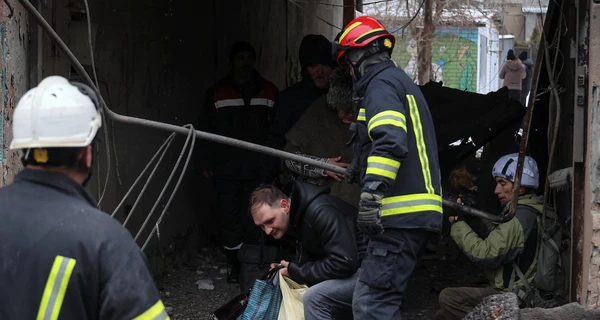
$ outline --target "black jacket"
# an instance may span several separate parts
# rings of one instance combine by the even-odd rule
[[[272,148],[283,150],[286,143],[286,134],[294,125],[303,114],[316,99],[327,92],[318,88],[307,73],[301,81],[287,88],[279,93],[275,105],[276,113],[268,136],[265,145]],[[264,155],[259,168],[259,179],[264,182],[270,183],[281,171],[281,166],[280,159],[272,156]]]
[[[360,267],[359,252],[365,252],[366,244],[362,235],[356,227],[356,208],[329,194],[329,188],[302,182],[296,181],[292,183],[291,199],[290,226],[287,232],[297,238],[296,261],[290,263],[288,270],[291,278],[297,282],[312,285],[331,279],[342,279],[352,276]]]
[[[39,311],[46,315],[60,308],[59,319],[132,319],[141,315],[154,319],[168,319],[167,314],[146,264],[145,257],[128,232],[119,222],[97,209],[91,196],[78,184],[63,174],[26,169],[16,176],[13,183],[0,189],[0,302],[0,319],[35,319]]]

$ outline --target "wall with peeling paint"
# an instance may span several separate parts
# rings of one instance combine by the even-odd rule
[[[337,26],[342,26],[342,8],[329,6],[274,0],[189,1],[133,0],[91,0],[90,4],[95,52],[95,64],[102,94],[112,110],[122,114],[183,125],[196,121],[206,89],[227,73],[229,45],[238,40],[246,40],[254,45],[258,54],[257,68],[261,74],[282,89],[297,81],[300,74],[297,51],[302,37],[309,33],[321,33],[332,39],[338,30],[321,20],[327,21]],[[160,245],[154,240],[147,251],[153,271],[158,274],[168,264],[193,255],[200,242],[214,235],[219,215],[217,211],[211,182],[201,177],[192,163],[160,227]],[[152,156],[169,134],[164,132],[109,121],[103,125],[111,138],[100,144],[96,172],[89,185],[91,193],[99,197],[106,180],[106,150],[110,150],[110,176],[101,206],[104,211],[112,212]],[[44,2],[43,14],[90,71],[86,21],[82,1],[66,0],[53,0]],[[126,226],[135,236],[159,195],[178,157],[185,138],[178,136],[133,213],[129,213],[142,186],[138,186],[115,216],[122,222],[127,214],[132,214]],[[43,40],[43,75],[58,74],[78,78],[70,69],[69,62],[45,34]],[[140,234],[138,241],[141,245],[146,238],[148,229],[152,228],[166,201],[166,197],[158,205],[144,232]],[[165,193],[167,197],[178,177],[175,177]],[[343,0],[330,0],[329,3],[341,5]]]
[[[13,181],[14,175],[21,169],[19,153],[7,150],[12,139],[12,112],[20,96],[27,90],[28,76],[27,60],[28,32],[28,14],[19,6],[14,5],[12,1],[2,1],[0,5],[0,73],[1,77],[0,96],[0,187]]]

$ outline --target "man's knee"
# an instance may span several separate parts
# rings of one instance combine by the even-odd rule
[[[313,307],[318,305],[323,302],[322,301],[322,294],[318,291],[320,290],[314,290],[318,288],[310,288],[304,293],[303,298],[304,307],[305,306],[311,306]]]
[[[450,288],[445,288],[440,292],[438,300],[439,301],[439,305],[442,307],[448,304],[449,301],[453,298],[452,296],[453,290]]]

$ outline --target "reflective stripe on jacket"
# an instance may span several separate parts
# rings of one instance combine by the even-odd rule
[[[354,150],[362,150],[361,179],[363,191],[372,192],[368,189],[383,191],[384,195],[382,213],[384,227],[403,228],[422,228],[438,232],[441,228],[442,210],[441,186],[438,158],[438,153],[433,122],[428,106],[420,90],[405,73],[390,60],[373,66],[367,72],[356,84],[357,93],[363,97],[362,106],[357,117],[359,145]]]

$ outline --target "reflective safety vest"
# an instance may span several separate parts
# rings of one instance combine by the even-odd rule
[[[364,98],[357,117],[358,127],[358,140],[355,150],[361,161],[361,183],[363,191],[370,192],[376,190],[384,194],[382,209],[382,222],[384,227],[403,228],[422,228],[434,231],[441,231],[442,213],[441,180],[439,167],[437,146],[433,122],[427,103],[420,90],[406,74],[391,61],[386,61],[371,67],[363,77],[356,84],[357,93]]]

